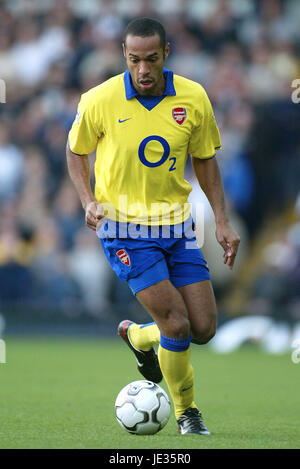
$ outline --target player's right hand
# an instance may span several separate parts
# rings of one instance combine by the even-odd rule
[[[93,202],[88,203],[85,209],[85,220],[87,227],[93,230],[94,231],[98,231],[98,230],[101,226],[105,218],[104,214],[104,210],[102,206],[99,202],[95,201],[91,201]]]

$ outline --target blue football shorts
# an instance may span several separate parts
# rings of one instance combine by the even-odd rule
[[[194,224],[191,216],[186,222],[176,225],[150,226],[122,223],[106,220],[99,229],[97,233],[103,247],[104,252],[113,269],[121,281],[127,281],[134,294],[165,279],[169,279],[176,288],[181,286],[210,279],[209,269],[202,253],[197,244],[194,229]]]

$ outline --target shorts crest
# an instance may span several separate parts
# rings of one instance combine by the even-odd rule
[[[130,258],[127,252],[123,249],[119,249],[116,253],[116,254],[121,262],[127,266],[130,266],[131,262],[130,263]]]

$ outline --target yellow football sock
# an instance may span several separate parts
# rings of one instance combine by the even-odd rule
[[[138,349],[143,350],[148,350],[155,344],[159,344],[160,340],[160,332],[155,322],[142,325],[136,324],[132,324],[129,329],[129,338],[133,346]]]
[[[166,344],[161,338],[161,343],[158,349],[158,356],[161,369],[169,389],[174,404],[176,420],[177,420],[188,407],[197,407],[194,401],[194,375],[193,368],[190,362],[190,349],[189,344],[187,341],[188,347],[186,350],[174,351],[174,347],[171,347],[165,348]],[[170,341],[181,341],[181,339],[167,339]]]

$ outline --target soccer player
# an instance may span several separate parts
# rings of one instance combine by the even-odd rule
[[[232,270],[239,243],[239,237],[232,228],[226,215],[223,188],[215,153],[221,146],[219,133],[207,94],[201,85],[176,74],[163,67],[170,50],[163,26],[155,19],[139,18],[129,23],[124,33],[123,50],[128,70],[91,89],[82,95],[75,120],[69,134],[67,149],[68,169],[85,211],[86,225],[97,233],[109,262],[120,279],[127,281],[133,293],[151,316],[154,322],[142,325],[125,320],[118,325],[118,333],[136,357],[139,370],[146,379],[159,383],[164,376],[174,404],[179,433],[210,434],[194,399],[194,383],[193,368],[190,362],[190,344],[192,340],[199,344],[206,344],[215,334],[217,311],[207,263],[196,243],[189,205],[187,201],[192,186],[184,179],[184,168],[189,154],[197,178],[211,205],[215,215],[217,239],[224,251],[224,262]],[[95,167],[95,195],[91,190],[88,155],[97,149]],[[153,348],[158,343],[158,356]]]

